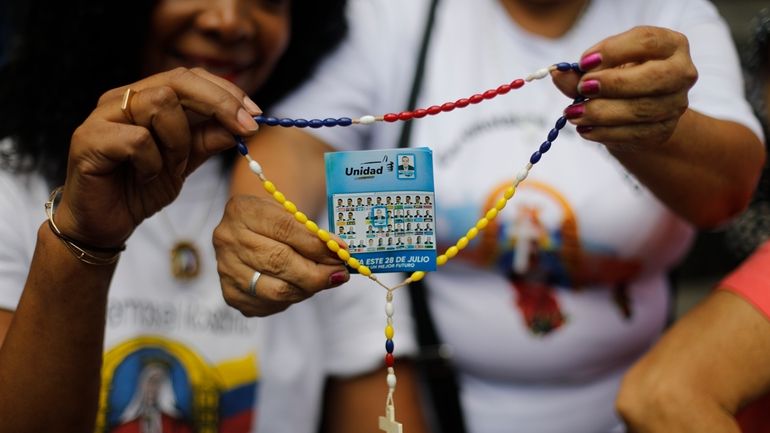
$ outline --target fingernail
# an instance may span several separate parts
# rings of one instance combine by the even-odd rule
[[[572,119],[580,117],[584,114],[585,109],[585,105],[582,103],[578,104],[574,104],[569,106],[564,110],[564,114],[567,119]]]
[[[593,128],[592,126],[584,125],[580,125],[576,127],[576,131],[580,134],[592,132]]]
[[[587,55],[580,60],[579,65],[581,70],[586,71],[591,69],[601,64],[602,60],[601,54],[597,52]]]
[[[248,112],[242,108],[240,108],[237,113],[237,119],[240,124],[245,128],[250,131],[255,131],[259,128],[256,122]]]
[[[578,90],[581,94],[586,95],[594,95],[599,93],[600,89],[600,83],[596,80],[586,80],[579,85]]]
[[[247,108],[252,115],[257,115],[262,114],[262,111],[258,105],[248,96],[244,96],[243,101],[244,106]]]
[[[329,279],[329,283],[331,287],[335,287],[340,285],[348,281],[350,276],[348,271],[339,271],[332,274]]]

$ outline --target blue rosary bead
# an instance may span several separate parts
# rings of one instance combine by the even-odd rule
[[[558,63],[554,66],[558,69],[557,70],[564,72],[569,71],[572,69],[572,65],[570,63],[566,62],[561,62],[559,63]]]
[[[337,126],[338,122],[337,119],[333,118],[327,118],[323,120],[323,126],[328,127],[332,127]]]
[[[545,141],[540,145],[539,152],[542,153],[546,153],[551,147],[552,143],[549,141]]]
[[[551,142],[555,141],[558,136],[559,132],[558,129],[551,129],[548,135],[548,141],[552,141]]]
[[[571,65],[571,69],[575,72],[579,73],[583,73],[582,69],[580,67],[579,63],[572,63]]]
[[[387,353],[392,353],[394,349],[394,344],[393,340],[389,339],[387,339],[385,345],[385,346]]]
[[[243,156],[246,156],[248,153],[248,149],[244,142],[242,137],[238,135],[236,135],[237,149],[239,153]]]
[[[283,127],[292,127],[296,124],[295,123],[292,119],[287,118],[283,118],[279,120],[279,125]]]
[[[323,121],[319,119],[313,119],[309,121],[309,126],[312,128],[320,128],[324,126]]]
[[[345,127],[346,126],[350,126],[352,123],[352,119],[347,117],[343,117],[338,119],[338,125],[341,126]]]
[[[560,130],[561,129],[566,125],[567,121],[566,117],[562,116],[557,121],[555,125],[556,129]]]
[[[541,159],[542,155],[539,151],[535,151],[531,156],[530,159],[530,163],[534,165],[535,164]]]
[[[309,121],[305,119],[296,119],[294,122],[295,127],[300,128],[304,128],[308,126],[309,126]]]
[[[279,124],[279,119],[278,119],[274,117],[267,117],[264,119],[264,123],[269,126],[275,126]]]
[[[256,115],[258,116],[253,116],[253,119],[259,124],[263,124],[265,121],[265,116],[261,115]]]
[[[588,99],[588,98],[582,95],[580,95],[576,97],[573,102],[573,105],[579,103],[583,102]]]

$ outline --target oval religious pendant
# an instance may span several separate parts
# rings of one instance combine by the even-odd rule
[[[176,243],[171,252],[171,258],[172,274],[176,279],[183,280],[190,280],[198,276],[200,269],[200,255],[196,247],[192,242],[186,241],[180,241]]]

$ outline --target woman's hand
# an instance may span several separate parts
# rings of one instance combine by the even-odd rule
[[[261,113],[259,108],[236,86],[203,70],[181,68],[151,76],[127,86],[108,91],[99,100],[96,108],[72,136],[66,180],[61,201],[55,216],[58,227],[65,235],[84,244],[111,249],[123,244],[139,223],[173,201],[178,194],[186,177],[210,156],[234,145],[233,134],[250,135],[258,129],[251,116]],[[132,90],[126,109],[122,109],[123,100],[129,86]]]
[[[667,29],[655,27],[636,27],[624,33],[607,38],[583,53],[580,64],[585,73],[582,77],[573,72],[555,72],[553,76],[554,82],[564,93],[573,98],[579,95],[589,97],[588,101],[572,105],[565,110],[565,116],[577,127],[577,131],[586,139],[603,143],[613,150],[630,150],[652,146],[666,142],[673,134],[680,118],[688,109],[688,91],[696,82],[698,74],[690,56],[688,40],[683,34]]]
[[[338,286],[349,280],[350,276],[343,262],[319,239],[270,198],[259,198],[251,196],[236,196],[229,200],[222,220],[213,235],[222,289],[226,302],[247,316],[264,316],[284,310],[294,303],[301,301],[324,289]],[[250,282],[256,271],[260,273],[252,292],[248,294]],[[343,247],[345,243],[335,238]]]

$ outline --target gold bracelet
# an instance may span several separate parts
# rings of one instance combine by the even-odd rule
[[[54,221],[54,214],[62,195],[63,187],[61,186],[52,191],[45,205],[46,214],[48,218],[48,224],[51,230],[75,257],[82,262],[88,264],[101,266],[114,264],[118,259],[122,251],[125,250],[125,244],[118,248],[103,248],[86,245],[78,242],[62,233],[56,225]]]

